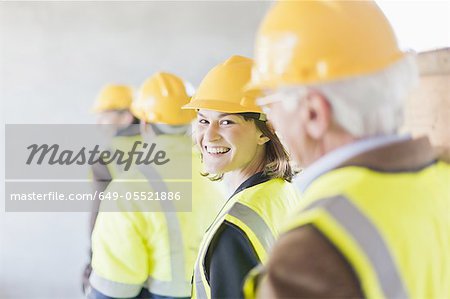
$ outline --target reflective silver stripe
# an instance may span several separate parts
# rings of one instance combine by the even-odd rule
[[[385,298],[408,298],[408,294],[395,263],[382,237],[375,226],[371,222],[350,200],[343,196],[334,196],[336,197],[325,198],[313,203],[304,210],[317,208],[321,208],[325,210],[346,230],[358,244],[360,248],[364,251],[370,262],[375,272],[382,290]]]
[[[228,214],[238,219],[247,225],[253,232],[263,247],[267,251],[274,245],[275,238],[267,224],[257,213],[247,206],[238,202],[233,205]]]
[[[201,270],[204,269],[203,264],[207,250],[213,237],[220,226],[219,223],[222,223],[226,214],[225,212],[220,212],[216,217],[213,222],[209,227],[206,232],[206,236],[209,237],[203,240],[206,242],[202,242],[198,257],[194,269],[194,279],[193,283],[195,284],[196,288],[196,298],[204,299],[208,299],[208,293],[206,290],[202,280]],[[224,207],[226,206],[227,202]]]
[[[191,290],[191,286],[190,282],[185,279],[182,281],[163,281],[157,280],[151,277],[149,277],[147,281],[147,285],[149,289],[153,294],[165,296],[170,297],[189,297]]]
[[[138,285],[120,283],[108,280],[99,276],[93,271],[92,272],[89,278],[90,283],[92,287],[105,295],[112,297],[121,298],[128,298],[137,296],[140,292],[143,286],[142,284]]]
[[[190,293],[189,283],[185,277],[185,263],[183,238],[179,221],[174,205],[169,201],[160,201],[160,204],[163,205],[163,209],[166,220],[168,233],[170,256],[170,263],[172,279],[171,281],[158,281],[153,278],[149,278],[147,282],[148,288],[152,293],[163,296],[188,297]],[[168,190],[167,185],[154,168],[150,166],[141,166],[139,168],[142,173],[149,181],[149,183],[155,191],[162,192],[167,192]]]
[[[201,265],[202,261],[203,263],[203,258],[199,260],[199,261],[194,269],[194,277],[195,281],[194,282],[196,286],[196,298],[201,299],[208,299],[207,293],[204,285],[202,280],[202,276],[200,270],[202,268]]]
[[[250,228],[266,251],[267,252],[272,246],[274,244],[275,238],[267,224],[257,213],[247,206],[236,201],[227,213],[241,221]],[[196,289],[196,298],[202,299],[206,299],[208,298],[206,290],[202,280],[201,269],[203,269],[202,264],[204,261],[205,252],[209,246],[209,242],[208,244],[204,244],[202,250],[200,251],[201,255],[197,262],[194,270],[194,274]],[[223,222],[223,217],[215,219],[217,221]]]

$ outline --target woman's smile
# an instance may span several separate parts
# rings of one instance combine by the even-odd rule
[[[220,156],[229,153],[231,150],[231,148],[222,146],[204,146],[205,151],[209,154],[213,156]]]

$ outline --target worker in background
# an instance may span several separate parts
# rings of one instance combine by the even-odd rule
[[[200,155],[192,151],[191,122],[195,115],[194,111],[184,111],[180,108],[189,102],[189,98],[184,81],[172,74],[159,72],[153,75],[143,83],[137,99],[131,107],[131,112],[141,120],[141,132],[143,140],[149,144],[153,143],[166,150],[166,156],[172,160],[183,158],[192,163],[192,169],[182,169],[191,165],[167,164],[167,169],[162,166],[134,165],[109,185],[106,191],[112,194],[115,192],[126,197],[127,191],[133,194],[158,196],[167,191],[179,192],[171,182],[168,172],[188,172],[193,181],[184,184],[192,184],[192,212],[180,212],[176,209],[164,209],[154,212],[150,212],[147,200],[126,202],[118,200],[114,209],[104,210],[105,200],[102,204],[92,237],[93,249],[93,271],[90,277],[91,288],[86,298],[189,298],[191,293],[191,280],[195,259],[202,236],[224,202],[223,196],[213,183],[200,175]],[[161,205],[171,205],[169,201],[161,201]],[[137,209],[128,210],[130,206]],[[114,200],[108,203],[114,205]]]
[[[241,56],[234,56],[215,67],[205,76],[192,100],[184,109],[197,109],[196,142],[201,152],[206,176],[213,180],[219,180],[223,178],[231,195],[209,229],[202,242],[195,266],[193,281],[193,298],[241,298],[244,278],[253,267],[266,260],[267,254],[279,232],[281,220],[285,218],[289,211],[298,204],[298,196],[290,182],[293,176],[288,156],[280,141],[267,122],[265,114],[254,103],[254,99],[244,96],[242,89],[250,78],[252,60]]]
[[[103,87],[96,99],[91,111],[96,114],[96,120],[97,124],[102,126],[104,132],[111,137],[109,145],[108,145],[111,150],[127,148],[137,140],[140,140],[139,129],[139,121],[136,117],[132,115],[129,109],[133,99],[133,91],[129,86],[110,84]],[[99,194],[104,191],[120,169],[114,165],[106,165],[97,163],[92,166],[91,172],[93,184],[93,194]],[[85,268],[82,279],[83,291],[85,291],[89,284],[88,280],[92,269],[91,264],[92,251],[89,247],[89,262]],[[91,235],[93,230],[98,213],[100,202],[98,196],[94,200],[90,220],[90,228],[89,235]]]
[[[436,149],[440,158],[450,162],[450,94],[449,90],[450,74],[450,48],[443,48],[419,53],[417,58],[420,76],[420,84],[408,99],[405,114],[405,130],[412,133],[413,136],[417,137],[425,135],[429,136],[430,142]],[[424,99],[426,99],[426,105],[424,105]]]
[[[264,93],[257,101],[291,150],[293,158],[306,168],[295,183],[302,192],[302,203],[286,225],[284,234],[277,240],[265,268],[246,283],[246,294],[251,296],[256,287],[261,298],[450,298],[450,220],[449,213],[450,191],[450,165],[437,159],[427,138],[414,139],[396,134],[403,123],[404,102],[417,80],[415,56],[400,50],[391,26],[374,1],[279,1],[272,7],[261,25],[256,42],[255,62],[248,90],[259,90]],[[429,105],[429,93],[421,98],[423,107]]]

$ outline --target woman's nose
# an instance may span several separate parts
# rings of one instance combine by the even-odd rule
[[[205,133],[205,140],[208,141],[216,141],[221,139],[221,135],[220,134],[218,125],[214,124],[210,124],[206,130]]]

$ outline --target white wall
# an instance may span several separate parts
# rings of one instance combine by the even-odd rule
[[[0,7],[0,96],[4,123],[90,123],[95,120],[88,112],[94,98],[102,85],[108,82],[126,83],[137,86],[155,71],[164,70],[176,73],[197,84],[210,68],[233,54],[251,55],[256,28],[267,6],[267,2],[147,2],[118,3],[106,2],[49,2],[9,3],[1,2]],[[84,213],[5,213],[1,201],[0,229],[0,298],[81,298],[81,272],[87,257],[88,231],[88,216]],[[3,202],[4,186],[1,183],[0,192]],[[4,130],[0,131],[4,141]]]
[[[87,112],[99,88],[106,82],[121,82],[138,86],[147,77],[157,70],[164,70],[176,73],[197,84],[211,67],[232,54],[251,55],[255,31],[268,3],[257,2],[144,2],[123,3],[114,2],[2,3],[0,19],[1,53],[1,97],[4,104],[6,122],[49,123],[83,123],[93,121]]]
[[[402,49],[411,49],[417,52],[450,46],[450,1],[446,0],[422,0],[418,1],[404,0],[378,0],[377,2],[380,8],[381,8],[393,27],[399,41],[399,44]]]

